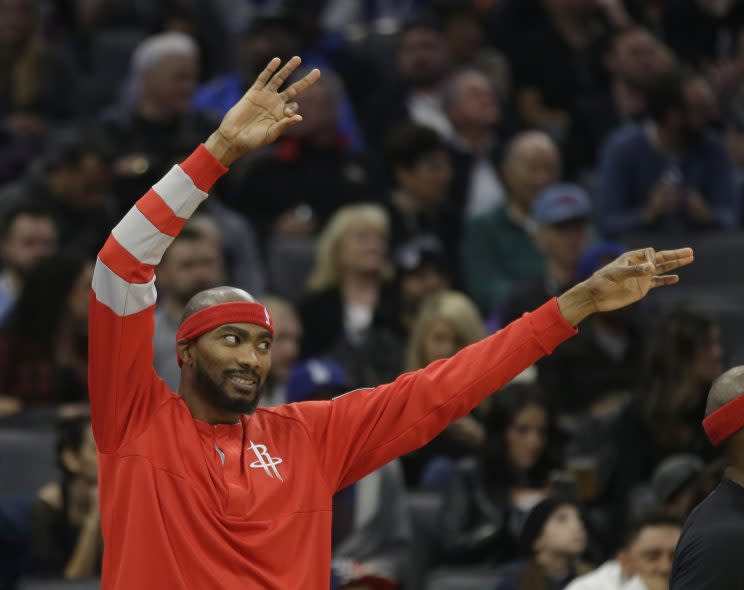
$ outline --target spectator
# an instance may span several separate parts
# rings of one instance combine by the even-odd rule
[[[433,295],[424,302],[413,325],[406,349],[405,369],[409,371],[418,370],[437,360],[450,357],[460,350],[484,337],[485,329],[482,318],[473,303],[463,294],[453,291],[444,291]],[[485,442],[486,433],[483,423],[483,409],[477,409],[470,414],[450,424],[444,432],[424,447],[403,457],[408,485],[435,488],[444,486],[451,471],[452,459],[477,452]]]
[[[458,462],[446,493],[441,515],[441,538],[446,558],[453,561],[502,562],[516,558],[519,537],[525,517],[533,507],[547,495],[551,472],[561,465],[560,448],[555,418],[544,397],[533,384],[513,383],[494,395],[486,425],[487,439],[480,452],[474,457],[465,458]]]
[[[587,532],[578,504],[570,497],[550,496],[535,506],[530,512],[524,524],[520,540],[521,550],[527,561],[512,568],[496,586],[494,590],[562,590],[574,579],[592,569],[580,560],[587,547]]]
[[[451,255],[456,250],[458,243],[458,224],[453,222],[453,207],[448,198],[452,179],[451,159],[441,138],[431,128],[411,123],[404,123],[394,129],[388,137],[385,153],[394,188],[387,203],[387,207],[391,222],[391,247],[396,248],[403,243],[423,234],[432,234],[438,237]]]
[[[301,354],[303,358],[326,355],[341,361],[354,386],[370,386],[390,380],[396,376],[400,365],[400,346],[387,328],[390,324],[392,315],[390,289],[391,268],[387,256],[389,222],[384,209],[377,205],[360,204],[343,207],[330,219],[319,239],[315,265],[308,282],[308,293],[299,308],[303,332]]]
[[[599,177],[598,222],[602,230],[609,235],[645,230],[669,232],[733,227],[737,220],[737,199],[734,192],[733,168],[722,141],[708,128],[715,110],[714,96],[708,83],[700,76],[675,69],[657,77],[648,95],[647,104],[651,122],[647,125],[618,130],[608,138],[601,156]]]
[[[466,288],[481,310],[488,313],[499,309],[504,299],[515,285],[527,280],[539,278],[543,272],[543,259],[533,240],[531,218],[533,204],[539,192],[546,187],[557,182],[560,174],[560,156],[554,142],[542,132],[529,131],[516,136],[508,145],[505,151],[502,174],[507,189],[505,206],[466,223],[462,249],[462,267]]]
[[[155,313],[154,362],[155,370],[171,389],[177,392],[180,380],[180,368],[175,354],[176,334],[181,321],[186,304],[193,295],[202,290],[218,286],[224,279],[224,266],[221,252],[217,243],[193,227],[193,221],[190,225],[184,228],[168,249],[158,268],[158,286],[162,293],[158,308]]]
[[[29,273],[15,306],[0,334],[0,396],[13,398],[19,406],[35,407],[66,402],[79,402],[87,399],[87,320],[93,264],[88,258],[62,254],[42,259]]]
[[[24,179],[5,188],[0,195],[0,209],[12,208],[20,203],[32,203],[50,211],[56,223],[58,242],[66,247],[93,255],[103,244],[109,230],[114,224],[115,208],[110,198],[111,182],[111,165],[106,150],[97,142],[77,132],[64,133],[49,142],[43,156],[32,166]]]
[[[25,166],[43,145],[43,140],[52,126],[71,118],[76,114],[78,98],[70,89],[75,87],[75,73],[71,64],[55,46],[46,42],[42,36],[41,18],[42,8],[38,0],[14,0],[1,3],[0,8],[0,77],[3,83],[0,92],[0,118],[2,122],[2,132],[0,136],[0,183],[17,178],[24,171]]]
[[[587,413],[596,416],[606,415],[615,411],[620,403],[627,402],[628,394],[639,385],[642,365],[642,337],[635,311],[627,309],[589,318],[578,335],[554,354],[538,362],[538,377],[540,385],[550,398],[556,400],[561,417],[562,425],[568,426]],[[601,243],[587,249],[578,264],[577,281],[584,281],[607,262],[615,259],[626,250],[622,246],[610,243]],[[519,305],[519,300],[515,297],[513,305]]]
[[[403,27],[397,47],[397,64],[400,76],[378,92],[369,100],[364,113],[363,124],[366,139],[373,148],[379,146],[388,132],[395,124],[405,121],[411,121],[431,127],[447,140],[452,136],[451,126],[442,109],[441,87],[450,69],[450,58],[447,44],[438,26],[433,19],[422,16],[409,20]]]
[[[248,160],[230,190],[232,206],[254,220],[263,240],[276,236],[314,236],[338,208],[351,202],[356,202],[377,196],[368,162],[362,157],[351,152],[346,138],[338,133],[336,124],[339,105],[344,95],[340,80],[330,72],[324,72],[324,76],[298,99],[303,121],[273,147],[252,160]]]
[[[671,516],[656,514],[651,514],[631,525],[628,530],[622,547],[618,553],[616,559],[610,560],[594,571],[578,578],[569,585],[566,590],[668,590],[671,570],[675,549],[681,530],[681,524],[679,520]]]
[[[251,293],[256,297],[264,293],[266,281],[255,232],[251,224],[245,218],[229,208],[215,198],[209,198],[202,204],[201,211],[191,218],[192,227],[214,241],[221,250],[227,275],[230,283]]]
[[[302,326],[296,310],[291,303],[279,297],[270,295],[262,298],[261,301],[269,311],[273,322],[274,332],[272,347],[272,363],[260,404],[266,406],[275,406],[287,403],[287,383],[291,373],[299,357],[300,347],[302,336]]]
[[[578,265],[587,247],[589,235],[588,222],[591,216],[591,203],[585,191],[576,185],[561,184],[548,187],[541,192],[533,206],[532,218],[537,228],[534,235],[535,242],[545,261],[545,273],[543,277],[516,287],[507,298],[504,304],[502,316],[503,324],[507,324],[518,318],[525,312],[537,307],[547,300],[570,288],[577,280]]]
[[[54,254],[57,249],[57,228],[51,213],[47,210],[32,204],[21,203],[6,212],[0,226],[0,260],[2,268],[0,272],[0,328],[12,309],[19,294],[23,287],[24,281],[31,269],[41,258]]]
[[[175,163],[188,154],[190,146],[200,143],[212,130],[214,123],[211,119],[198,113],[189,112],[199,73],[199,54],[197,45],[190,37],[182,33],[162,33],[148,38],[139,45],[132,55],[129,86],[121,107],[105,114],[100,122],[99,129],[102,139],[108,142],[114,155],[115,191],[120,209],[127,210],[132,204],[133,195],[142,195]]]
[[[706,440],[699,421],[704,409],[706,395],[711,383],[721,372],[722,354],[718,324],[711,318],[693,310],[675,309],[662,315],[649,333],[650,339],[638,395],[614,420],[614,433],[607,441],[613,446],[614,456],[604,468],[611,470],[610,482],[614,514],[619,517],[625,511],[628,494],[633,487],[649,479],[655,467],[666,457],[681,452],[697,454],[705,459],[711,459],[714,455]]]
[[[705,466],[701,458],[695,455],[687,453],[681,453],[670,456],[662,461],[656,468],[649,482],[634,490],[630,502],[631,518],[637,518],[645,514],[656,512],[677,518],[682,522],[687,518],[693,508],[703,500],[707,493],[703,485]]]
[[[451,288],[451,271],[441,243],[433,236],[422,235],[412,239],[398,247],[393,255],[395,270],[394,282],[396,305],[396,318],[392,321],[395,330],[403,340],[407,341],[416,318],[423,302],[430,296]]]
[[[446,0],[439,3],[439,15],[442,25],[442,31],[448,45],[453,65],[462,68],[474,68],[487,76],[500,104],[508,104],[511,97],[511,74],[508,61],[502,53],[488,46],[486,42],[484,16],[473,1]]]
[[[446,82],[442,91],[442,105],[452,127],[451,151],[454,168],[453,197],[458,206],[458,212],[469,218],[491,211],[504,202],[504,189],[496,171],[496,165],[501,147],[501,142],[497,135],[497,129],[501,119],[501,114],[494,90],[488,78],[482,73],[472,68],[454,73]]]
[[[732,40],[736,37],[737,31],[744,23],[744,6],[739,2],[731,0],[670,0],[664,5],[663,22],[664,37],[675,53],[683,62],[699,67],[714,66],[731,51]]]
[[[610,41],[604,64],[611,76],[609,88],[601,94],[577,98],[574,108],[574,115],[565,151],[568,167],[574,176],[592,172],[596,165],[596,156],[608,135],[619,126],[630,123],[641,123],[647,114],[646,95],[658,75],[672,66],[674,57],[669,50],[644,27],[632,26],[616,33]]]
[[[20,499],[3,498],[0,504],[0,518],[4,525],[2,533],[4,551],[0,559],[0,583],[5,590],[13,590],[19,577],[27,575],[36,579],[47,578],[74,580],[100,576],[103,546],[100,528],[97,476],[97,454],[88,415],[77,411],[59,415],[56,425],[56,454],[62,478],[45,483],[33,496]]]
[[[411,541],[411,524],[405,497],[405,488],[399,461],[394,460],[337,493],[333,497],[331,589],[362,588],[373,590],[392,590],[400,587],[405,569],[407,551]],[[349,390],[350,386],[341,366],[330,360],[312,359],[298,365],[292,370],[287,387],[287,399],[290,403],[314,400],[328,400]]]
[[[612,31],[626,26],[631,22],[621,2],[606,2],[543,0],[537,9],[536,20],[532,26],[522,26],[514,48],[510,52],[515,77],[517,108],[523,123],[530,128],[542,129],[558,140],[563,140],[570,125],[573,107],[577,99],[598,94],[607,88],[608,81],[600,61],[600,44]]]

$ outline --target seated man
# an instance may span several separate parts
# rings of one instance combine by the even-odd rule
[[[648,93],[647,106],[651,121],[646,125],[619,129],[608,138],[600,158],[597,220],[603,232],[611,236],[625,233],[651,230],[671,232],[735,227],[737,220],[738,199],[734,191],[734,171],[722,140],[709,128],[715,108],[715,97],[707,81],[699,75],[673,70],[658,77]]]
[[[668,590],[670,573],[676,545],[681,531],[681,524],[675,517],[660,515],[649,515],[633,524],[627,532],[625,542],[616,559],[608,561],[595,571],[576,579],[565,590]]]

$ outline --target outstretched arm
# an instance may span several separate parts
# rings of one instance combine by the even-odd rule
[[[651,248],[625,254],[564,294],[479,342],[465,348],[449,359],[434,362],[422,370],[402,375],[395,382],[372,389],[356,391],[327,402],[311,402],[297,407],[318,450],[318,457],[332,491],[342,488],[396,457],[424,445],[453,421],[467,414],[482,401],[544,355],[548,354],[575,332],[574,327],[592,313],[618,309],[641,299],[654,287],[677,283],[678,276],[664,274],[693,261],[692,249],[685,249],[655,253]]]
[[[153,370],[154,307],[156,298],[154,270],[166,249],[198,206],[207,196],[207,191],[238,157],[273,141],[301,118],[291,100],[319,78],[317,69],[280,93],[279,87],[301,62],[296,56],[279,69],[280,59],[274,58],[238,103],[228,112],[215,133],[184,162],[174,167],[142,197],[113,230],[97,259],[91,296],[89,326],[89,390],[93,428],[98,448],[103,452],[115,450],[127,438],[142,430],[153,411],[172,395]]]

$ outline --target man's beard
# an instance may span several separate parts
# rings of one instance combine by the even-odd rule
[[[234,413],[251,414],[255,411],[258,405],[263,387],[259,375],[254,371],[250,371],[257,383],[256,393],[253,399],[235,398],[230,396],[226,390],[226,383],[228,376],[234,373],[239,373],[243,374],[247,371],[227,371],[223,373],[224,377],[221,383],[215,382],[197,362],[196,371],[196,377],[200,390],[209,401],[218,409]]]

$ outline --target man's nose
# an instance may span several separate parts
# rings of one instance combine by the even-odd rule
[[[238,356],[237,360],[240,365],[254,368],[258,366],[258,357],[256,350],[254,346],[250,344],[245,345],[240,347],[238,352]]]

